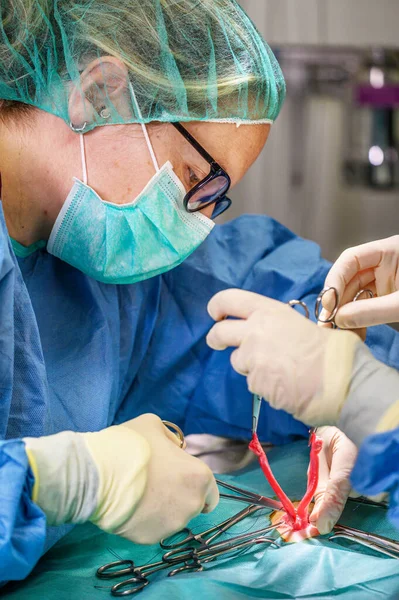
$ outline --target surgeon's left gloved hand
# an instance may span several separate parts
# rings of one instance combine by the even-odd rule
[[[335,425],[338,421],[341,410],[348,393],[355,351],[360,339],[353,333],[320,328],[287,305],[248,291],[232,289],[217,293],[208,304],[208,312],[217,322],[207,335],[207,345],[216,350],[223,350],[231,346],[236,348],[231,356],[231,364],[238,373],[246,376],[249,390],[263,397],[273,408],[284,410],[308,425]],[[236,318],[223,320],[227,316]]]
[[[314,499],[315,505],[309,521],[314,524],[322,535],[329,533],[340,517],[351,490],[351,484],[349,478],[357,457],[357,448],[344,433],[335,427],[318,427],[317,434],[323,441],[323,446],[319,456],[319,479]]]

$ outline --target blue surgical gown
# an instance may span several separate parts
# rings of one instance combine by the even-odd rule
[[[234,372],[229,363],[229,352],[215,353],[206,345],[205,336],[212,324],[205,308],[210,298],[221,289],[237,287],[255,291],[283,301],[297,298],[312,304],[323,283],[329,264],[321,259],[318,245],[301,239],[268,217],[245,216],[215,229],[195,253],[179,267],[164,275],[137,284],[121,286],[98,283],[40,248],[23,258],[16,258],[8,236],[0,203],[0,490],[0,580],[21,579],[29,573],[45,549],[61,536],[65,527],[46,529],[45,516],[30,498],[33,481],[21,438],[25,436],[44,436],[64,430],[95,431],[150,411],[177,423],[187,433],[206,433],[249,440],[251,421],[251,403],[245,379]],[[258,431],[262,440],[279,445],[307,434],[306,427],[281,411],[277,412],[265,405],[261,414]],[[379,327],[370,331],[369,344],[377,357],[392,366],[399,367],[399,335],[389,328]]]
[[[351,476],[352,484],[357,491],[365,495],[374,496],[384,492],[389,492],[390,496],[390,504],[388,514],[391,520],[399,530],[399,428],[382,433],[372,435],[367,438],[361,446],[356,464]]]

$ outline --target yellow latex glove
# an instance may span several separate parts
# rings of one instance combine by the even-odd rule
[[[49,526],[64,523],[77,523],[90,520],[105,531],[120,535],[137,543],[152,544],[184,527],[189,520],[201,512],[210,512],[217,505],[219,496],[215,480],[209,468],[201,461],[185,453],[180,447],[177,437],[165,427],[156,415],[143,415],[124,424],[93,433],[64,432],[48,437],[25,439],[28,457],[35,477],[33,499],[45,512]]]
[[[246,376],[249,390],[263,397],[273,408],[284,410],[308,425],[336,424],[349,390],[355,349],[362,341],[352,333],[319,328],[287,305],[251,292],[232,289],[217,293],[208,304],[208,312],[217,322],[207,335],[207,345],[216,350],[223,350],[230,346],[236,348],[231,356],[232,367],[239,373]],[[227,315],[236,319],[223,320]]]
[[[335,287],[339,295],[341,308],[337,312],[335,319],[337,326],[343,329],[359,330],[359,334],[364,340],[366,332],[364,328],[374,325],[399,322],[399,236],[394,236],[389,238],[368,243],[345,250],[332,267],[325,281],[325,287]],[[364,289],[368,289],[373,292],[375,298],[361,297],[356,303],[352,302],[357,293]],[[323,306],[327,309],[332,310],[334,301],[333,294],[326,294],[323,299]],[[329,312],[321,314],[322,319],[327,316]]]
[[[335,427],[322,427],[317,429],[317,434],[323,441],[323,446],[319,458],[319,479],[314,499],[315,505],[309,520],[323,535],[329,533],[340,517],[347,501],[351,490],[350,475],[357,457],[357,449],[354,443],[341,431]]]

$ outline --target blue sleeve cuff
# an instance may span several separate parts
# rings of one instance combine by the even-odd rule
[[[28,575],[42,555],[46,534],[46,522],[45,515],[37,505],[32,502],[31,495],[34,480],[29,465],[24,444],[21,440],[10,440],[0,442],[0,567],[0,581],[19,580],[24,578]]]
[[[399,528],[399,428],[379,434],[373,435],[366,438],[359,451],[358,458],[351,476],[352,485],[358,492],[369,496],[373,496],[383,492],[388,492],[390,497],[389,517],[394,524]]]

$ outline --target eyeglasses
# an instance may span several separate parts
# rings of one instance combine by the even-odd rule
[[[187,212],[191,213],[199,211],[214,203],[214,209],[211,218],[215,218],[227,210],[231,204],[231,200],[225,196],[231,185],[231,181],[228,174],[208,153],[186,129],[179,123],[171,123],[179,132],[196,150],[210,165],[210,171],[208,175],[191,189],[186,195],[184,199],[184,205]]]

